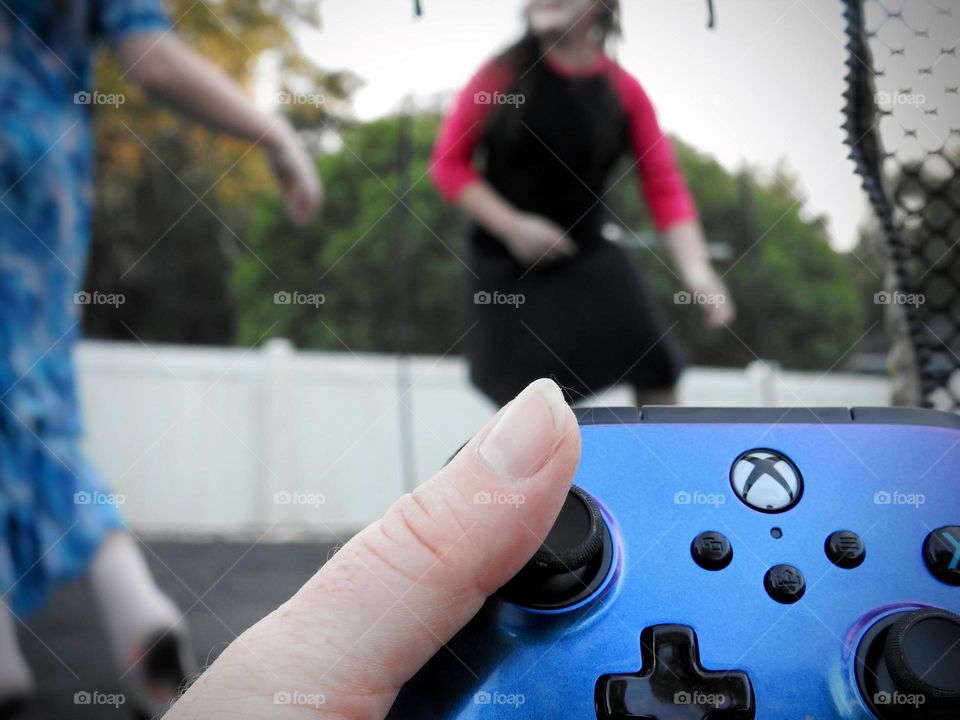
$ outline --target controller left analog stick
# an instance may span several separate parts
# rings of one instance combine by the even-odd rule
[[[613,543],[610,532],[596,501],[580,487],[572,486],[555,523],[535,555],[514,578],[498,591],[499,597],[510,602],[533,609],[554,610],[575,605],[589,597],[599,589],[610,570],[613,556]]]

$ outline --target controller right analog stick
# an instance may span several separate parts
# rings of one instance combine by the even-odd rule
[[[883,618],[867,631],[857,651],[857,680],[865,702],[880,720],[956,720],[960,715],[960,617],[948,611],[935,609],[922,609],[908,612],[900,612]]]

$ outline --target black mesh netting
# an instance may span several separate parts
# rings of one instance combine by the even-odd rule
[[[958,173],[960,146],[960,4],[954,0],[844,0],[848,36],[846,128],[852,155],[889,247],[890,274],[885,292],[878,293],[877,301],[885,305],[893,347],[895,386],[899,386],[898,401],[955,410],[960,409],[960,177]]]

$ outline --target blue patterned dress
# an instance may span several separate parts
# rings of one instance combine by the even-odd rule
[[[83,276],[90,245],[92,150],[90,106],[82,101],[91,89],[91,57],[101,39],[112,44],[129,34],[169,28],[161,0],[4,0],[0,5],[0,600],[19,615],[39,607],[54,583],[81,575],[105,536],[123,525],[115,504],[106,501],[104,480],[77,447],[82,433],[72,350],[80,333],[80,306],[73,301]]]

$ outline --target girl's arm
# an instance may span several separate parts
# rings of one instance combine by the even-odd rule
[[[723,280],[717,275],[708,258],[706,251],[706,244],[700,224],[695,220],[677,221],[663,232],[665,243],[680,274],[683,285],[694,295],[692,301],[704,308],[708,325],[712,327],[726,325],[733,321],[735,314],[735,307]]]
[[[619,66],[613,66],[613,81],[630,122],[630,139],[645,197],[655,225],[663,238],[684,286],[697,296],[693,301],[703,307],[709,326],[719,326],[732,322],[735,313],[734,305],[724,284],[711,265],[706,250],[706,244],[693,199],[680,170],[670,141],[661,130],[652,104],[637,80]]]
[[[322,198],[321,185],[311,158],[290,124],[282,117],[268,115],[256,109],[241,88],[222,71],[186,45],[172,32],[131,33],[115,44],[114,53],[122,72],[145,91],[149,97],[216,129],[264,146],[292,218],[299,223],[306,222],[319,208]]]

